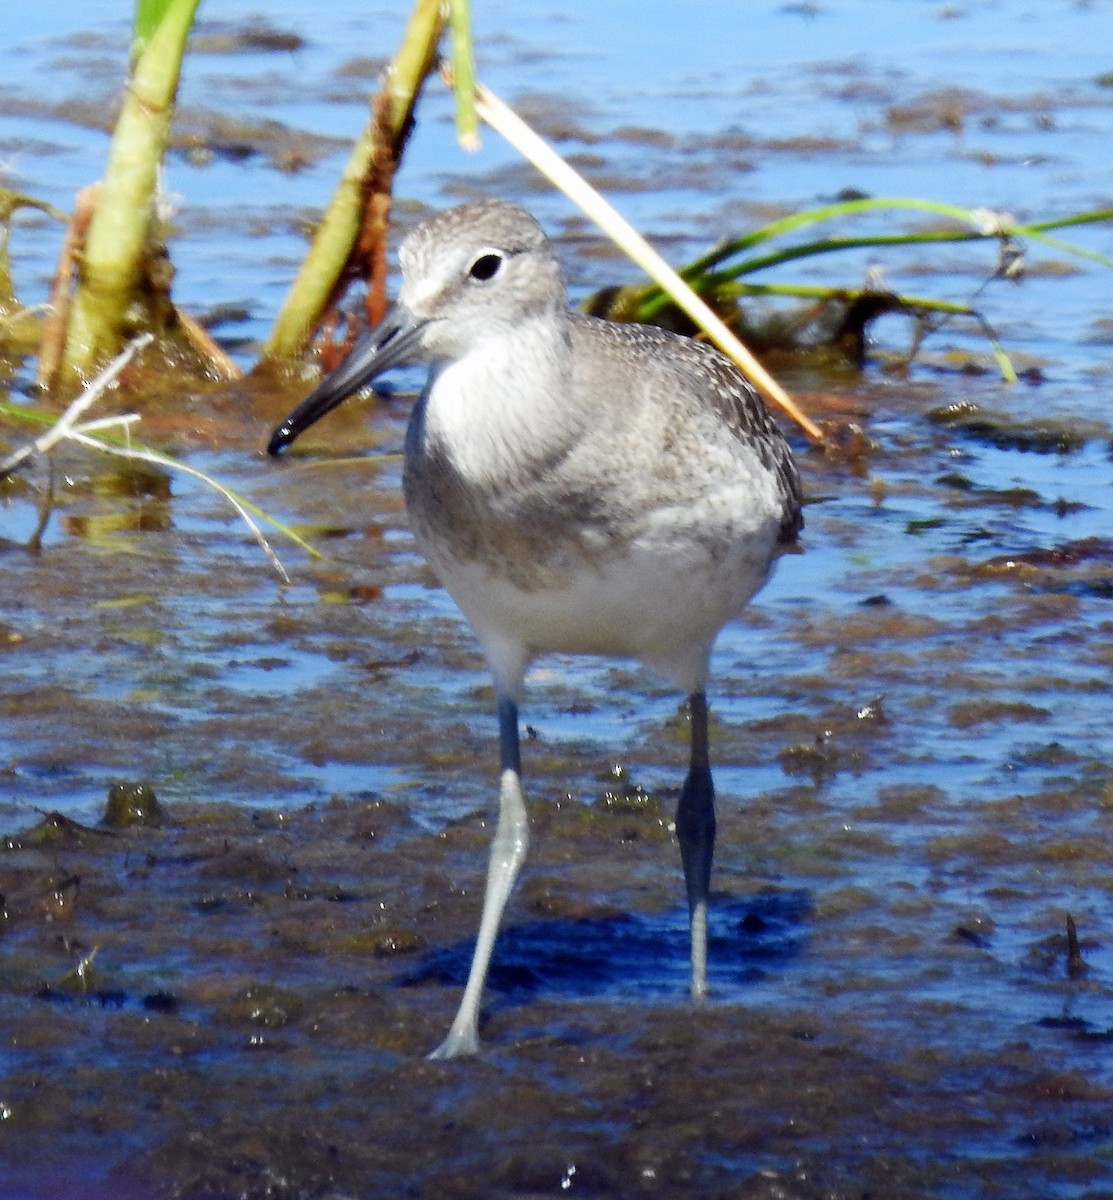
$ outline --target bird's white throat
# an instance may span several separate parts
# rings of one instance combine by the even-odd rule
[[[424,433],[429,441],[449,451],[454,466],[466,480],[480,486],[528,472],[531,460],[550,460],[575,439],[579,429],[578,414],[572,412],[569,350],[565,320],[529,319],[512,332],[496,332],[477,340],[463,356],[433,368],[424,398]]]

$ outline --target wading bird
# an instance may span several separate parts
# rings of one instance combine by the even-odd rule
[[[528,821],[521,788],[518,713],[526,670],[534,656],[549,651],[632,657],[663,673],[690,700],[690,762],[675,818],[691,917],[691,996],[706,994],[707,904],[715,835],[714,795],[709,761],[706,686],[712,645],[720,629],[762,587],[779,552],[793,544],[802,525],[800,481],[791,451],[758,395],[731,362],[706,344],[650,327],[615,323],[569,312],[563,275],[548,238],[530,214],[506,201],[479,201],[456,207],[419,225],[400,247],[403,287],[392,311],[275,431],[267,449],[276,456],[310,425],[390,367],[427,364],[428,380],[410,418],[405,445],[404,496],[417,544],[476,632],[494,677],[501,748],[499,810],[477,943],[463,999],[447,1037],[430,1057],[445,1058],[477,1052],[479,1005],[501,916],[527,851]]]

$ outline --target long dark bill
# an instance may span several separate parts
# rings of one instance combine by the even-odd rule
[[[278,456],[304,431],[350,396],[392,367],[411,363],[425,322],[400,305],[395,305],[384,318],[353,350],[345,362],[323,379],[316,389],[274,430],[267,447],[268,454]]]

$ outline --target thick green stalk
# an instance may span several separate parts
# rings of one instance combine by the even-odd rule
[[[67,336],[64,369],[87,376],[118,351],[128,333],[129,310],[140,296],[144,278],[144,258],[151,240],[159,168],[166,149],[184,49],[199,0],[170,0],[163,18],[135,62],[114,133],[100,198],[87,235]]]
[[[468,151],[479,149],[478,116],[476,109],[476,86],[469,0],[450,0],[450,24],[452,55],[452,78],[456,104],[457,135],[461,146]]]
[[[133,64],[159,26],[172,0],[135,0],[133,16],[133,38],[131,51]]]
[[[441,0],[417,0],[403,39],[373,104],[370,122],[354,146],[338,186],[273,327],[263,353],[264,360],[282,360],[296,357],[309,339],[341,283],[365,228],[373,224],[384,233],[391,178],[409,129],[420,90],[435,61],[444,22]],[[369,212],[369,206],[378,203],[378,212]]]

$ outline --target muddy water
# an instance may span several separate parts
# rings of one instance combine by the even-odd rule
[[[39,554],[26,552],[50,483],[42,465],[0,493],[0,894],[0,1197],[355,1197],[392,1196],[1099,1197],[1113,1192],[1113,1010],[1110,912],[1113,757],[1108,721],[1113,600],[1105,273],[1053,248],[1032,248],[1032,277],[978,297],[1028,377],[1013,389],[998,384],[977,331],[946,326],[907,372],[897,366],[909,330],[887,317],[865,375],[785,375],[815,411],[858,420],[873,447],[858,461],[825,460],[798,444],[810,498],[805,554],[785,559],[755,608],[722,634],[712,690],[720,824],[712,935],[713,1002],[694,1013],[683,1000],[687,932],[671,821],[686,749],[678,698],[627,664],[550,659],[537,665],[525,714],[534,847],[498,951],[479,1063],[426,1064],[460,994],[480,899],[495,773],[490,687],[468,632],[413,550],[398,493],[407,392],[340,411],[276,465],[258,447],[302,390],[208,389],[166,405],[141,397],[142,433],[299,527],[323,555],[313,560],[272,534],[292,581],[284,585],[226,503],[194,479],[67,452],[54,463],[54,505]],[[1054,215],[1108,200],[1110,103],[1096,7],[1060,6],[1043,27],[1021,3],[940,11],[864,3],[771,11],[713,29],[713,5],[671,33],[616,4],[595,19],[538,7],[490,15],[488,79],[532,114],[678,258],[763,215],[862,187]],[[180,202],[179,297],[199,310],[225,304],[215,330],[247,365],[302,247],[299,222],[327,191],[359,114],[352,48],[386,54],[399,20],[337,3],[327,30],[272,4],[275,26],[306,41],[245,42],[243,24],[213,25],[185,90],[190,136],[170,164]],[[126,45],[116,12],[89,4],[78,17],[28,13],[3,55],[0,113],[4,182],[60,203],[100,168],[102,114]],[[508,194],[538,210],[556,234],[577,291],[631,276],[497,145],[473,161],[452,150],[444,100],[434,94],[401,181],[400,220],[464,194]],[[895,285],[967,300],[993,266],[990,252],[964,249],[885,260]],[[57,230],[25,215],[13,234],[17,286],[34,302],[56,252]],[[857,281],[866,261],[828,258],[792,277]],[[19,398],[31,364],[13,362],[7,386]],[[112,784],[133,802],[104,823]],[[741,68],[739,47],[758,44],[760,63]],[[1076,238],[1110,254],[1102,228]]]

